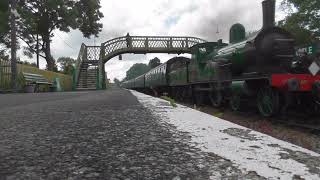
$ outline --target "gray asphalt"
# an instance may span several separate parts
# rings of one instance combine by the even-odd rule
[[[152,116],[151,112],[144,108],[129,91],[116,89],[107,91],[25,94],[12,94],[0,95],[0,179],[104,179],[208,179],[211,172],[216,170],[224,178],[260,178],[251,173],[244,175],[228,161],[214,155],[200,152],[197,148],[189,146],[185,143],[190,137],[186,134],[175,131],[174,126],[159,124],[157,118]]]

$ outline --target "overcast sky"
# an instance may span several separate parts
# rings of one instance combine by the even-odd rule
[[[78,30],[67,33],[56,31],[52,40],[52,54],[55,59],[63,56],[76,58],[82,42],[88,45],[99,45],[103,42],[116,37],[123,36],[128,32],[132,35],[159,35],[182,36],[192,36],[202,38],[209,41],[214,41],[221,39],[228,43],[229,29],[234,23],[241,23],[245,26],[247,31],[259,30],[262,25],[262,9],[261,4],[262,0],[101,0],[101,4],[104,17],[101,21],[103,24],[103,29],[98,38],[85,39]],[[108,78],[112,79],[116,77],[120,79],[124,78],[127,70],[135,63],[146,63],[154,57],[159,57],[163,63],[175,55],[159,54],[149,54],[145,55],[124,55],[122,62],[115,58],[105,64]],[[276,20],[284,18],[279,9],[280,0],[277,1],[277,11]],[[45,67],[45,60],[41,59],[41,68]],[[34,61],[34,58],[28,61]],[[219,33],[216,33],[218,28]]]

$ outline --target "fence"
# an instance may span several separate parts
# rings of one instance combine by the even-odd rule
[[[0,59],[0,92],[3,91],[5,91],[11,89],[11,62],[10,60],[6,60]]]

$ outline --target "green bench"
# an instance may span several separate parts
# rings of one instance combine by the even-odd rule
[[[54,88],[53,83],[49,82],[48,79],[43,76],[39,74],[25,73],[23,73],[24,79],[26,83],[26,91],[29,92],[39,92],[39,89],[40,85],[48,85],[50,89],[53,88]]]

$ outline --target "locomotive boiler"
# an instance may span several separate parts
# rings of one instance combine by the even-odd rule
[[[290,33],[280,28],[275,26],[275,0],[262,1],[263,11],[263,28],[253,36],[248,39],[245,39],[245,28],[240,24],[235,24],[230,30],[230,45],[217,51],[212,60],[215,63],[229,65],[233,76],[239,76],[247,74],[260,73],[260,74],[265,73],[288,72],[290,66],[295,54],[294,47],[294,39]]]

